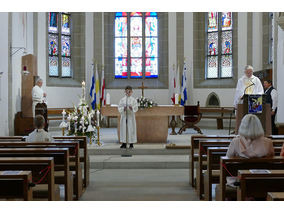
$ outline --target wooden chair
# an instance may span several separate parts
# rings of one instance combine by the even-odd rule
[[[183,124],[183,125],[180,129],[178,133],[179,134],[183,134],[181,133],[187,129],[185,128],[192,128],[198,132],[199,134],[203,134],[200,129],[200,128],[195,125],[196,124],[201,120],[202,115],[200,112],[200,111],[199,100],[197,105],[192,105],[184,106],[184,120],[182,120]]]

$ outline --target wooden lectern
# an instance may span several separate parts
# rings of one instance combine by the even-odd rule
[[[270,104],[267,104],[266,101],[266,96],[265,94],[260,96],[262,96],[262,112],[260,113],[252,113],[254,114],[259,118],[263,127],[266,136],[267,135],[271,135],[271,108]],[[243,102],[243,104],[238,104],[237,106],[236,121],[235,134],[238,134],[238,130],[242,119],[246,114],[249,114],[249,96],[251,95],[244,95]]]
[[[34,130],[33,120],[32,105],[32,89],[35,84],[35,79],[37,76],[37,63],[36,56],[35,56],[31,54],[27,54],[29,55],[22,56],[22,64],[21,69],[20,71],[22,76],[21,95],[21,111],[16,113],[14,123],[14,134],[17,135],[27,135]]]

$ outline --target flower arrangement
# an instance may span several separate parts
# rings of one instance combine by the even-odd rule
[[[67,119],[68,135],[84,136],[88,136],[88,137],[96,140],[97,134],[97,128],[95,128],[97,125],[95,117],[95,111],[90,108],[87,104],[85,98],[85,82],[82,82],[82,86],[83,94],[80,100],[78,107],[74,106],[74,110],[70,111],[67,111],[68,114]]]
[[[153,100],[143,97],[145,96],[141,96],[140,98],[137,98],[138,106],[139,109],[150,108],[154,106],[157,106],[157,102],[156,104]]]

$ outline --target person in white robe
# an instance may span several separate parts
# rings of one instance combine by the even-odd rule
[[[31,133],[29,135],[26,139],[27,142],[52,142],[54,141],[53,137],[49,135],[49,133],[44,130],[45,119],[44,118],[42,115],[36,115],[34,119],[34,122],[35,130]]]
[[[35,107],[38,103],[42,103],[45,102],[44,98],[46,98],[46,93],[43,91],[42,86],[43,82],[41,78],[38,78],[36,81],[35,85],[32,90],[32,99],[33,103],[32,105],[33,117],[35,117]]]
[[[135,114],[138,110],[138,104],[136,99],[130,96],[133,94],[132,87],[128,86],[125,89],[125,95],[120,101],[118,107],[118,111],[119,111],[121,115],[120,122],[120,142],[122,142],[122,144],[120,148],[126,148],[127,144],[125,143],[130,143],[130,148],[133,148],[133,143],[137,143],[136,123]],[[128,140],[127,142],[126,135],[126,130],[128,133]],[[126,122],[126,118],[127,120],[127,125]]]
[[[241,77],[238,81],[237,85],[236,90],[234,101],[234,107],[237,108],[237,104],[242,103],[243,95],[246,94],[263,94],[264,92],[262,84],[259,78],[253,75],[253,67],[249,65],[248,64],[245,68],[245,72],[244,70],[245,75]]]

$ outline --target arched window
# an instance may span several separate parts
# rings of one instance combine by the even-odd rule
[[[233,54],[232,56],[233,51],[232,46],[233,48],[232,40],[233,42],[233,27],[232,12],[209,12],[206,19],[207,23],[207,43],[206,48],[207,46],[206,53],[207,51],[206,63],[205,70],[206,68],[205,77],[206,79],[223,78],[233,78]]]
[[[49,77],[72,77],[71,68],[71,16],[69,13],[65,13],[49,12],[48,25],[48,49]]]
[[[158,78],[159,71],[158,56],[158,16],[156,12],[133,12],[129,13],[125,12],[117,12],[115,18],[114,41],[115,39],[115,55],[114,53],[115,59],[115,78]]]

